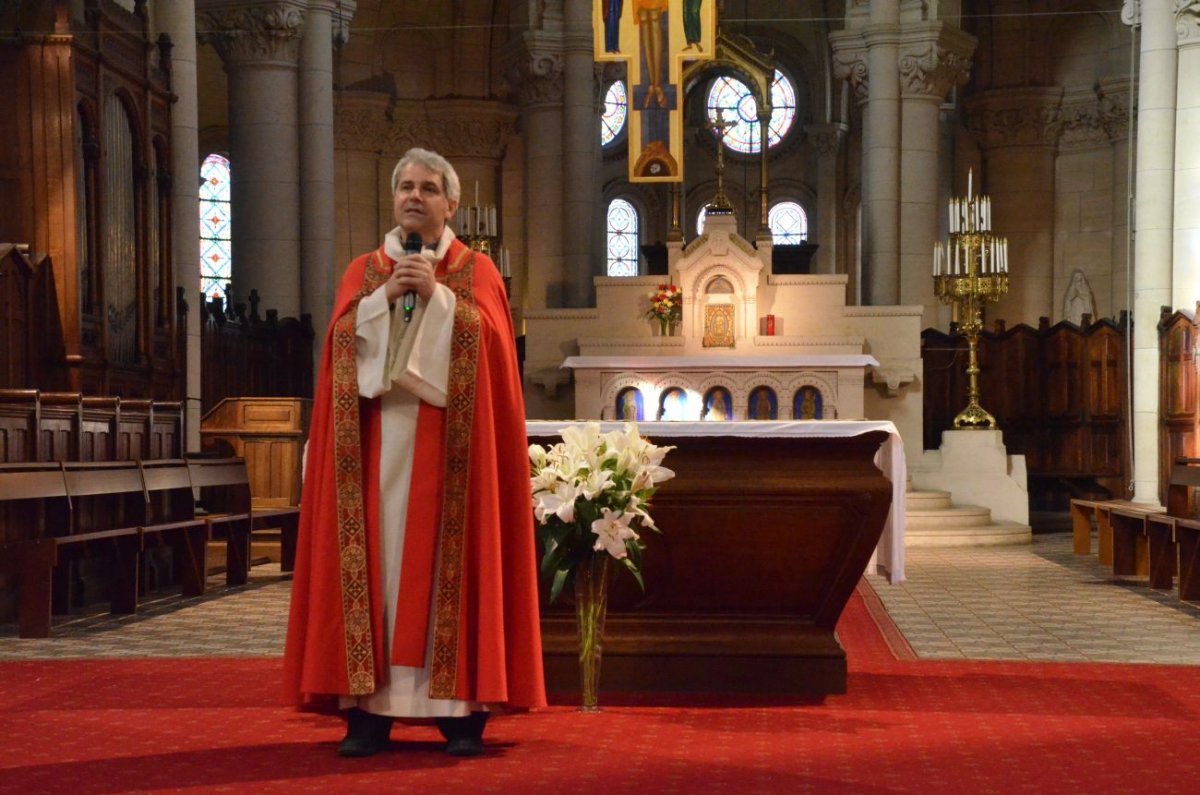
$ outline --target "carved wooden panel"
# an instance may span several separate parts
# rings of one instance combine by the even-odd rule
[[[1160,358],[1160,450],[1159,470],[1160,499],[1165,501],[1171,470],[1177,458],[1195,458],[1200,452],[1196,442],[1200,436],[1200,395],[1198,391],[1198,380],[1197,360],[1200,353],[1200,330],[1193,316],[1184,312],[1177,312],[1163,317],[1159,324]]]

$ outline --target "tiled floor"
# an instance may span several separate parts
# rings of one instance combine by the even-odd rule
[[[908,549],[906,583],[891,586],[877,576],[870,579],[885,606],[919,657],[949,659],[1012,659],[1200,664],[1200,607],[1180,603],[1171,592],[1155,592],[1135,583],[1117,581],[1091,557],[1073,556],[1070,533],[1035,534],[1032,546],[964,549]],[[0,659],[143,656],[276,655],[283,650],[290,581],[281,577],[277,566],[257,566],[248,586],[227,590],[214,577],[209,595],[191,600],[167,595],[143,604],[136,615],[116,617],[101,613],[56,620],[52,639],[18,640],[15,625],[0,626]]]

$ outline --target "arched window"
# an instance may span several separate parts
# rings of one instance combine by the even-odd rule
[[[631,203],[618,197],[610,202],[607,213],[607,275],[611,277],[635,276],[638,272],[638,262],[639,224],[637,212]]]
[[[768,225],[772,233],[773,245],[799,245],[807,240],[808,226],[807,216],[803,208],[798,203],[790,201],[776,203],[770,210],[768,216]]]
[[[205,159],[201,169],[201,183],[199,193],[200,249],[200,264],[201,292],[208,299],[215,297],[226,297],[231,277],[231,250],[230,163],[228,159],[216,154],[210,154]]]
[[[603,114],[601,118],[601,146],[606,146],[614,142],[623,129],[627,118],[628,105],[626,88],[622,81],[614,81],[609,85],[606,93]]]
[[[741,81],[731,76],[721,76],[714,81],[710,90],[707,103],[708,118],[710,122],[725,121],[735,124],[724,132],[723,141],[732,150],[743,153],[756,153],[760,151],[761,135],[757,114],[757,103],[749,88]],[[795,118],[796,110],[796,93],[791,81],[777,69],[771,87],[772,112],[768,128],[768,146],[772,147],[779,143],[788,132]]]
[[[707,210],[707,205],[701,207],[697,214],[696,223],[696,232],[698,236],[703,234],[705,225]]]

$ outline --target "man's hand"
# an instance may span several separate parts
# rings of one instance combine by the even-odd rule
[[[410,290],[416,292],[421,299],[428,302],[434,291],[436,284],[432,265],[422,255],[411,254],[403,257],[396,262],[385,286],[388,302],[393,303]]]

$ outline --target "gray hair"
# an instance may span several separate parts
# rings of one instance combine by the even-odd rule
[[[453,167],[444,157],[437,153],[429,150],[414,147],[409,149],[398,162],[395,167],[391,179],[391,188],[394,195],[397,188],[401,171],[408,165],[418,165],[440,174],[443,179],[443,186],[447,196],[452,201],[458,201],[461,193],[461,187],[459,178]]]

